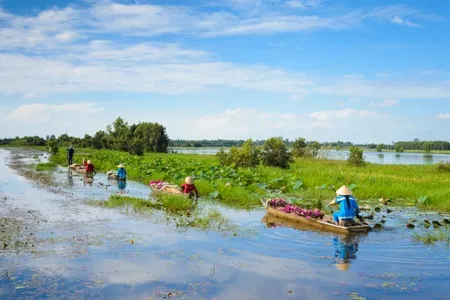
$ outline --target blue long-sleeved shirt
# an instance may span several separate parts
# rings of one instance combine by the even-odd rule
[[[354,197],[353,196],[349,196],[349,200],[350,206],[347,205],[346,197],[344,196],[338,196],[335,200],[336,203],[340,205],[340,208],[339,219],[351,219],[355,218],[356,215],[359,214],[359,208],[357,203]]]
[[[117,175],[118,179],[126,179],[127,174],[125,168],[119,168],[117,171]]]

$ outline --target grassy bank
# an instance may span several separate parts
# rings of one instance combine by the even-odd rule
[[[335,194],[325,186],[330,184],[338,187],[344,184],[353,185],[357,198],[366,200],[377,199],[383,196],[393,199],[393,204],[408,205],[415,205],[420,197],[422,205],[430,208],[445,211],[450,211],[450,172],[439,172],[436,166],[430,165],[383,165],[369,164],[361,168],[348,166],[346,162],[340,161],[309,159],[301,159],[296,161],[288,171],[269,167],[259,167],[252,169],[240,169],[236,170],[230,167],[220,167],[214,155],[164,154],[147,154],[143,157],[139,157],[120,152],[106,150],[76,149],[75,162],[81,162],[83,157],[92,160],[98,171],[105,171],[116,168],[119,163],[125,163],[129,178],[147,184],[151,180],[166,180],[180,185],[186,175],[193,175],[197,178],[196,184],[202,196],[207,196],[227,204],[238,207],[247,207],[259,204],[259,197],[269,196],[276,189],[285,196],[302,197],[309,199],[330,200]],[[62,165],[66,164],[66,153],[62,151],[57,155],[51,160]]]

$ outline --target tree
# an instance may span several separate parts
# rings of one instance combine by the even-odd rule
[[[56,139],[52,139],[48,141],[48,145],[50,153],[54,155],[58,153],[59,151],[58,143]]]
[[[404,148],[399,145],[401,144],[396,143],[394,147],[395,152],[400,153],[400,152],[404,152]]]
[[[312,143],[311,141],[307,147],[307,151],[306,153],[314,157],[316,157],[318,154],[319,149],[320,151],[321,145],[320,143],[316,141],[312,141]]]
[[[384,147],[384,145],[382,144],[378,144],[376,147],[377,152],[382,152],[382,151]]]
[[[230,166],[237,167],[235,168],[242,167],[254,167],[260,164],[260,151],[254,144],[253,140],[249,139],[240,148],[233,146],[227,154],[222,148],[216,155],[218,158],[221,165]]]
[[[430,142],[426,142],[423,147],[424,148],[424,152],[426,153],[430,153],[432,149],[432,144]]]
[[[282,138],[273,137],[267,140],[266,141],[263,146],[261,156],[263,164],[267,166],[279,167],[284,169],[289,168],[290,163],[293,162],[292,154],[288,150]]]
[[[142,156],[144,153],[144,145],[143,141],[137,138],[134,138],[130,145],[129,149],[129,153],[133,155],[135,155]]]
[[[347,160],[348,164],[349,164],[353,166],[363,166],[365,163],[365,159],[363,156],[363,151],[361,148],[354,146],[353,146],[349,148],[350,154]]]
[[[300,137],[295,140],[292,146],[293,146],[293,148],[292,153],[294,157],[303,157],[305,154],[305,149],[307,145],[305,139]]]

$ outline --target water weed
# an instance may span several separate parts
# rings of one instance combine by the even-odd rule
[[[422,234],[417,234],[417,233],[413,235],[414,240],[421,242],[428,245],[433,245],[437,243],[443,243],[449,245],[450,245],[450,227],[446,225],[446,227],[427,232],[426,232]]]

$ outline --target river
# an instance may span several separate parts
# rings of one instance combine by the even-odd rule
[[[413,232],[423,232],[424,228],[406,229],[404,224],[410,217],[436,219],[445,217],[434,213],[419,213],[411,209],[394,209],[391,214],[382,214],[387,221],[383,230],[376,230],[364,235],[347,238],[333,234],[277,226],[278,219],[265,219],[265,210],[242,211],[225,208],[217,204],[199,201],[205,205],[215,205],[233,222],[244,229],[236,234],[195,230],[181,231],[154,218],[152,214],[146,215],[124,209],[106,209],[86,205],[87,200],[105,199],[113,193],[118,192],[118,188],[102,174],[97,174],[94,185],[85,184],[81,178],[61,167],[53,175],[57,185],[48,187],[25,178],[11,163],[19,161],[26,165],[37,159],[34,151],[12,150],[0,150],[0,193],[2,205],[0,219],[13,219],[24,224],[19,231],[23,247],[12,250],[0,250],[0,299],[53,298],[82,299],[279,299],[447,299],[450,292],[450,250],[444,246],[426,246],[411,239]],[[147,186],[129,180],[125,192],[135,196],[148,197],[149,191]],[[344,253],[349,260],[346,272],[338,262]]]
[[[441,162],[450,162],[450,154],[433,154],[415,153],[373,152],[365,151],[364,153],[365,161],[377,164],[401,164],[406,165],[410,164],[414,165],[435,164]],[[174,151],[185,154],[195,154],[214,155],[221,150],[218,148],[169,148],[169,152]],[[347,150],[320,150],[318,157],[333,160],[347,160],[349,153]]]

